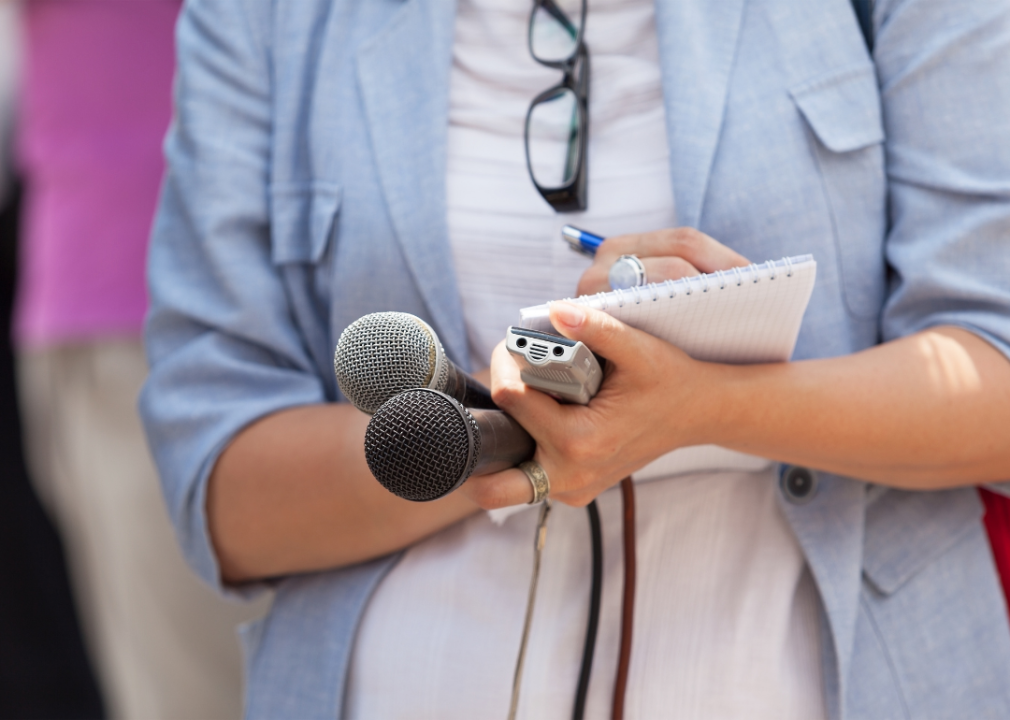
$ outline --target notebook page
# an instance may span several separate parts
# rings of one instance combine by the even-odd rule
[[[791,357],[816,276],[816,263],[811,255],[802,255],[738,269],[648,285],[643,287],[577,298],[573,302],[602,310],[625,323],[674,344],[696,359],[737,364],[787,361]],[[549,304],[521,309],[521,325],[526,328],[550,331]]]

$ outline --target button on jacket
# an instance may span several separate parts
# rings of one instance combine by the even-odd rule
[[[434,326],[452,359],[465,368],[468,354],[446,228],[445,150],[454,4],[435,0],[189,0],[178,30],[177,116],[166,145],[169,165],[149,258],[152,309],[146,330],[152,370],[141,407],[172,515],[189,560],[208,583],[220,584],[203,510],[208,476],[221,449],[248,423],[285,407],[338,400],[330,353],[342,329],[364,313],[392,309],[416,313]],[[934,0],[880,0],[876,3],[874,59],[868,53],[848,0],[656,0],[673,184],[680,224],[697,227],[755,261],[813,252],[819,276],[796,348],[796,359],[843,355],[938,324],[963,326],[1010,354],[1010,6],[990,0],[968,0],[949,7]],[[782,484],[782,508],[811,566],[823,606],[825,691],[830,717],[1010,717],[1010,632],[974,489],[903,493],[820,472]],[[355,629],[370,594],[397,556],[356,566],[281,580],[270,616],[244,631],[249,662],[248,717],[338,718]]]

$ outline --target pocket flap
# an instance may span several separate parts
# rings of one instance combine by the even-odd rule
[[[881,593],[888,595],[895,592],[921,569],[959,542],[966,533],[977,528],[981,522],[982,506],[974,487],[947,491],[913,492],[889,490],[867,508],[863,567],[865,576]]]
[[[318,182],[309,184],[293,185],[276,185],[271,188],[271,256],[274,264],[295,263],[318,263],[326,249],[341,202],[342,190],[340,185]]]
[[[839,153],[847,152],[882,142],[884,138],[880,101],[875,72],[873,66],[862,66],[815,78],[792,88],[790,94],[798,108],[821,143],[831,151]]]

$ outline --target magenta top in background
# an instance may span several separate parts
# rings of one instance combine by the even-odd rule
[[[171,83],[174,66],[173,30],[180,0],[30,0],[26,3],[25,74],[22,90],[19,154],[27,191],[21,252],[21,273],[14,333],[20,345],[37,346],[104,336],[139,333],[147,305],[144,268],[148,238],[163,168],[161,146],[171,115]]]

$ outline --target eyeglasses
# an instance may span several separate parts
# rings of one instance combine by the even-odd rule
[[[588,50],[582,38],[587,10],[586,0],[534,0],[529,25],[529,47],[532,57],[543,65],[562,70],[564,74],[560,83],[542,92],[533,99],[527,114],[525,126],[525,147],[528,170],[534,185],[547,202],[558,212],[572,212],[585,210],[587,206],[587,174],[588,102],[590,67]]]

